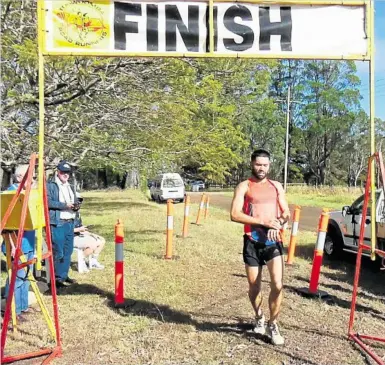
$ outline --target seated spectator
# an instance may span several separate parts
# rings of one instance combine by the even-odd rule
[[[98,262],[98,257],[103,248],[105,244],[105,239],[97,234],[91,233],[88,229],[88,227],[83,225],[80,214],[81,213],[77,212],[75,220],[74,229],[74,247],[82,250],[83,258],[80,263],[78,268],[79,272],[87,272],[91,269],[104,269],[104,266]],[[88,268],[86,262],[86,258],[88,258]]]

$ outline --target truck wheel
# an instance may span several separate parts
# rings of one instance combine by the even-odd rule
[[[327,257],[331,259],[336,259],[341,257],[343,251],[341,242],[338,241],[335,237],[328,234],[327,234],[325,239],[324,252]]]

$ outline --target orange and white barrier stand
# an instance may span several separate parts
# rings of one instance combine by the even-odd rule
[[[320,273],[322,264],[324,247],[327,231],[329,219],[329,214],[327,209],[323,209],[319,221],[318,234],[313,260],[312,270],[310,278],[309,289],[306,288],[299,291],[308,296],[315,297],[323,298],[328,296],[327,292],[318,290],[318,286]]]
[[[200,224],[201,212],[204,210],[205,204],[206,195],[203,192],[201,199],[199,207],[196,221],[196,225],[198,225]]]
[[[187,195],[185,199],[184,213],[184,217],[182,233],[182,238],[186,238],[188,235],[189,214],[190,206],[190,196]]]
[[[209,210],[209,203],[210,199],[209,195],[207,195],[206,200],[205,208],[205,212],[204,219],[207,219]]]
[[[290,239],[288,254],[288,255],[286,263],[288,265],[292,265],[294,261],[296,244],[297,243],[297,239],[299,223],[301,208],[300,206],[296,206],[294,212],[293,216],[293,220]]]
[[[174,209],[173,202],[170,198],[168,201],[167,199],[167,225],[166,246],[166,253],[164,257],[166,259],[172,259],[172,252],[173,236],[174,216]]]
[[[123,254],[124,232],[124,226],[118,218],[117,224],[115,226],[115,305],[120,305],[124,303],[124,259]]]

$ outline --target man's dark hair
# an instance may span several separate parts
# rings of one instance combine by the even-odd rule
[[[251,156],[251,161],[255,161],[257,157],[266,157],[270,159],[270,154],[267,150],[263,149],[258,149],[254,151]]]

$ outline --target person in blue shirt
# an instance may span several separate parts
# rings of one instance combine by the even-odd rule
[[[56,288],[64,288],[72,284],[77,282],[68,276],[71,261],[71,257],[74,247],[74,221],[76,213],[79,207],[74,190],[69,182],[72,171],[71,165],[66,161],[62,159],[57,166],[57,170],[53,179],[47,182],[47,194],[50,219],[51,233],[55,271]]]
[[[18,321],[23,321],[26,319],[21,315],[29,311],[28,292],[29,292],[30,282],[27,277],[29,272],[33,271],[33,265],[29,265],[27,272],[24,268],[18,270],[16,278],[14,294],[15,300],[16,313]],[[24,232],[21,244],[21,249],[27,261],[33,259],[35,247],[35,230],[30,231],[24,231]],[[14,175],[15,183],[9,186],[7,190],[18,190],[19,185],[28,169],[28,165],[18,165]],[[8,297],[9,287],[9,279],[7,278],[5,289],[5,297]],[[6,250],[5,244],[3,241],[2,250],[5,255]]]

